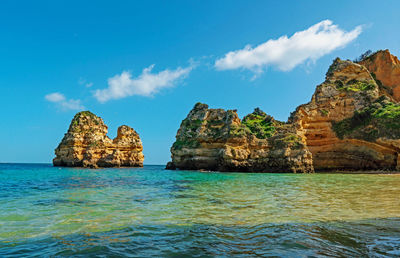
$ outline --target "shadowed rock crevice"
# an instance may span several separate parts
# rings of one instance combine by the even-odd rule
[[[54,166],[83,167],[89,167],[93,168],[102,167],[143,166],[144,157],[142,153],[143,147],[139,136],[135,130],[128,126],[123,125],[118,128],[117,138],[111,140],[107,135],[108,129],[101,118],[88,111],[83,111],[76,114],[73,119],[67,132],[59,145],[55,151],[56,156],[53,160]]]

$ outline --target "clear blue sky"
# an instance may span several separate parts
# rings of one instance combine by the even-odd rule
[[[400,1],[258,1],[183,1],[2,1],[0,11],[0,106],[1,110],[0,129],[0,162],[51,162],[55,149],[65,133],[74,114],[83,107],[102,117],[109,128],[109,135],[113,138],[119,125],[126,124],[138,131],[144,144],[145,164],[165,164],[170,158],[169,150],[181,122],[196,102],[203,102],[214,108],[237,109],[241,117],[258,107],[280,120],[285,120],[297,105],[308,102],[317,84],[321,83],[332,60],[336,57],[353,59],[367,50],[390,49],[394,55],[400,55]],[[302,34],[298,39],[290,38],[294,33],[306,30],[328,18],[344,35],[340,44],[332,49],[322,42],[322,49],[307,49],[314,41],[308,43],[305,51],[301,46]],[[258,52],[257,46],[270,40],[276,40],[286,34],[290,41],[277,41]],[[108,78],[114,78],[116,90],[109,89]],[[224,55],[234,50],[229,61]],[[275,56],[282,48],[285,54]],[[153,70],[142,71],[154,64]],[[250,49],[242,50],[247,45],[251,45]],[[335,39],[327,38],[333,44]]]

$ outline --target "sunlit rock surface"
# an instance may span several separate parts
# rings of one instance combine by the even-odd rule
[[[90,167],[94,168],[101,167],[143,166],[144,157],[142,153],[143,147],[139,136],[134,129],[125,125],[119,127],[117,137],[112,140],[107,136],[108,129],[101,118],[88,111],[84,111],[76,114],[71,123],[68,131],[55,151],[56,156],[53,160],[54,166],[83,167]]]
[[[398,78],[399,60],[387,51],[380,51],[365,57],[357,63],[336,58],[327,73],[325,81],[317,87],[309,103],[301,105],[292,113],[287,122],[279,122],[258,109],[240,120],[234,110],[209,109],[207,105],[198,102],[181,125],[176,137],[176,141],[171,148],[172,160],[167,166],[168,169],[198,169],[228,171],[259,172],[279,172],[348,171],[391,171],[400,170],[400,111],[399,96],[396,92],[400,84]]]
[[[389,50],[382,50],[375,53],[361,61],[359,63],[367,68],[376,79],[378,81],[379,81],[388,92],[393,95],[396,102],[400,101],[400,62],[398,58],[390,53]]]
[[[198,169],[228,171],[267,172],[278,172],[282,171],[293,172],[313,172],[311,153],[307,149],[304,142],[298,134],[293,126],[275,120],[258,109],[241,121],[235,110],[211,109],[205,104],[197,103],[182,123],[177,135],[177,139],[171,149],[173,162],[168,164],[169,168],[190,169]]]

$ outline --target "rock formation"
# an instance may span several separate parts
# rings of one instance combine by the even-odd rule
[[[377,82],[383,85],[384,89],[388,90],[389,94],[393,95],[396,102],[400,101],[400,62],[398,58],[390,54],[389,50],[381,50],[383,51],[378,51],[372,55],[369,56],[359,62],[359,63],[367,68],[375,78]]]
[[[109,167],[132,166],[139,167],[143,166],[144,157],[142,153],[142,143],[136,131],[128,126],[124,125],[118,128],[117,137],[112,140],[107,136],[108,129],[101,118],[88,111],[84,111],[76,114],[73,119],[67,132],[59,145],[55,151],[56,156],[53,160],[54,166],[83,167],[97,168],[98,167]]]
[[[400,126],[396,129],[384,128],[378,128],[375,124],[379,119],[366,115],[364,111],[378,105],[382,108],[381,101],[389,101],[383,93],[384,89],[379,87],[370,73],[364,66],[348,61],[336,59],[328,71],[325,82],[318,86],[310,102],[306,104],[299,106],[288,120],[296,125],[297,131],[301,134],[313,156],[313,164],[316,171],[331,170],[396,170],[399,149],[392,144],[380,144],[382,140],[395,140],[400,143],[399,136],[389,134],[393,130],[400,132]]]
[[[177,134],[176,140],[171,149],[173,162],[168,164],[167,168],[192,169],[198,169],[226,171],[271,172],[313,172],[311,154],[307,149],[304,142],[298,134],[293,126],[275,120],[258,109],[244,118],[241,123],[235,110],[211,109],[205,104],[197,103],[183,122]]]
[[[325,82],[317,86],[310,102],[299,106],[291,115],[286,123],[277,121],[258,109],[240,120],[234,110],[208,109],[208,105],[197,103],[182,124],[176,136],[176,141],[171,148],[172,160],[166,167],[170,169],[200,169],[226,171],[285,172],[300,172],[350,170],[400,170],[400,108],[398,91],[400,87],[398,76],[399,72],[399,61],[387,51],[378,51],[356,63],[336,58],[327,72]]]

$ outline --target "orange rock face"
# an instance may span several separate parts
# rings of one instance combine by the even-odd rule
[[[392,91],[391,93],[396,101],[399,102],[400,100],[400,62],[398,58],[390,53],[388,49],[383,51],[379,51],[364,60],[363,60],[358,63],[364,66],[372,73],[376,76],[376,79],[380,81],[383,85],[387,87]]]
[[[117,137],[112,141],[107,135],[108,129],[101,118],[88,111],[84,111],[77,113],[72,121],[68,131],[55,151],[56,156],[53,161],[54,166],[83,167],[89,167],[93,168],[102,167],[143,166],[144,157],[142,153],[143,147],[139,136],[135,130],[125,125],[118,127]]]
[[[300,106],[291,115],[288,122],[276,125],[276,132],[265,139],[258,139],[254,135],[231,133],[244,124],[237,116],[236,112],[210,109],[196,105],[183,122],[177,134],[177,140],[171,149],[172,159],[168,166],[169,168],[192,169],[206,169],[228,171],[291,172],[352,171],[400,171],[400,104],[396,103],[400,100],[400,61],[387,51],[380,51],[357,63],[336,59],[330,67],[326,75],[326,80],[318,86],[309,103]],[[289,139],[288,132],[300,143],[291,146],[280,144],[281,139]]]
[[[367,107],[381,95],[381,89],[368,70],[364,66],[348,61],[344,61],[336,59],[327,74],[326,81],[318,86],[310,102],[306,104],[299,106],[290,119],[292,123],[297,124],[297,129],[303,136],[309,149],[313,156],[314,169],[318,171],[341,170],[394,170],[399,168],[398,161],[398,157],[400,148],[395,145],[400,143],[400,139],[395,139],[389,140],[380,138],[376,141],[372,141],[363,139],[354,139],[346,137],[340,139],[333,129],[333,124],[344,120],[353,116],[355,112]]]

